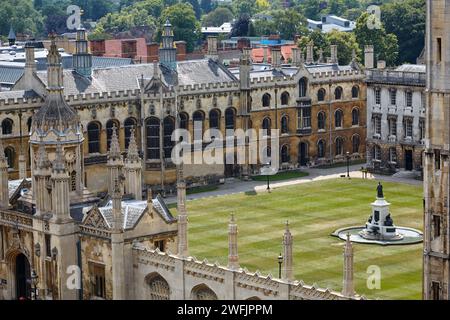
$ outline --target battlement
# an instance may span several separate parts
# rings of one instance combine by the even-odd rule
[[[207,83],[197,84],[191,85],[179,86],[179,94],[183,94],[186,95],[191,94],[206,93],[217,92],[228,91],[239,90],[240,86],[238,82],[222,82],[220,83]]]
[[[342,81],[349,80],[349,78],[362,78],[366,75],[363,71],[357,70],[351,70],[347,69],[347,70],[334,71],[320,72],[312,73],[312,78],[315,79],[320,80],[325,79],[329,79],[333,78],[333,80]]]
[[[271,296],[277,299],[297,299],[348,300],[350,299],[359,300],[366,298],[358,296],[350,298],[344,296],[340,293],[326,288],[319,288],[315,285],[307,285],[300,281],[288,281],[276,278],[270,274],[264,275],[259,271],[251,272],[245,268],[234,270],[221,265],[217,262],[211,263],[206,259],[200,260],[193,256],[185,258],[173,254],[169,252],[162,252],[158,249],[150,249],[137,242],[135,242],[132,248],[136,262],[149,272],[162,272],[167,275],[168,270],[172,275],[172,277],[182,279],[188,276],[205,280],[215,284],[213,289],[224,291],[227,286],[226,282],[233,278],[233,286],[236,288],[236,297],[242,296],[253,292],[263,297]],[[226,276],[230,273],[234,273],[233,277]]]
[[[19,97],[17,98],[13,98],[1,99],[0,97],[0,108],[4,108],[6,109],[11,108],[15,108],[19,106],[21,107],[25,107],[30,106],[28,107],[33,107],[36,105],[43,103],[45,101],[41,98],[39,97],[27,98]]]

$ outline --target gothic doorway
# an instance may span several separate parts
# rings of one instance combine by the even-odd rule
[[[412,150],[405,150],[405,169],[409,171],[412,171],[413,169],[413,155]]]
[[[306,166],[308,161],[308,144],[304,142],[301,142],[299,146],[299,164],[302,166]]]
[[[30,265],[28,260],[24,254],[21,253],[16,256],[15,270],[16,288],[16,298],[20,300],[21,299],[31,299],[31,276]]]

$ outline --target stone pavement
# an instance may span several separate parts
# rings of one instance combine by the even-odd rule
[[[187,195],[187,201],[192,200],[226,195],[247,192],[266,192],[267,186],[267,182],[259,181],[242,181],[238,179],[232,179],[232,181],[227,181],[225,184],[219,185],[217,190],[195,194]],[[270,182],[270,188],[273,189],[316,181],[340,178],[343,174],[345,177],[348,169],[345,166],[333,168],[325,169],[310,168],[301,170],[310,174],[306,177],[296,178],[275,182]],[[393,177],[384,175],[372,175],[368,172],[367,179],[373,179],[371,180],[394,182],[416,185],[422,185],[423,182],[419,180]],[[360,170],[361,164],[350,166],[350,177],[357,178],[362,178],[362,174]],[[172,196],[165,199],[167,204],[176,203],[176,196]]]

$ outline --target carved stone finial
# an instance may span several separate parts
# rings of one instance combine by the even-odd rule
[[[115,125],[113,125],[112,132],[109,155],[108,153],[109,158],[114,158],[112,159],[118,158],[121,156],[120,147],[117,134],[117,129]]]
[[[138,161],[139,159],[139,153],[135,137],[135,129],[133,126],[130,131],[130,139],[128,149],[127,159],[130,161]]]

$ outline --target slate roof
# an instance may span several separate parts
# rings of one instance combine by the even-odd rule
[[[138,81],[142,76],[145,78],[152,78],[153,74],[153,64],[139,64],[110,68],[94,69],[92,73],[92,79],[91,81],[81,76],[70,70],[64,70],[64,91],[65,95],[72,95],[103,92],[110,92],[139,89],[139,85]],[[190,85],[206,83],[215,83],[235,81],[237,80],[228,70],[214,62],[204,59],[202,60],[195,60],[178,62],[177,66],[179,85]],[[165,82],[170,85],[176,84],[176,75],[168,70],[164,67],[160,67],[161,73]],[[47,83],[47,72],[38,72],[37,74],[46,86]]]
[[[38,98],[39,96],[35,91],[31,90],[19,90],[15,91],[4,91],[0,92],[0,100],[14,99],[23,98],[29,99],[32,98]]]
[[[0,82],[1,84],[5,84],[12,85],[16,83],[19,78],[23,75],[24,71],[24,64],[18,63],[8,63],[11,65],[3,64],[5,63],[0,63]]]
[[[426,65],[414,64],[403,64],[395,69],[395,71],[410,72],[426,73]]]
[[[123,227],[126,230],[133,229],[141,217],[147,209],[147,201],[128,200],[130,201],[122,201]],[[153,201],[153,207],[161,216],[166,222],[171,223],[177,220],[172,216],[163,199],[158,195]],[[110,200],[105,207],[99,207],[98,209],[99,211],[105,219],[109,227],[111,228],[113,224],[113,216],[112,201]]]

